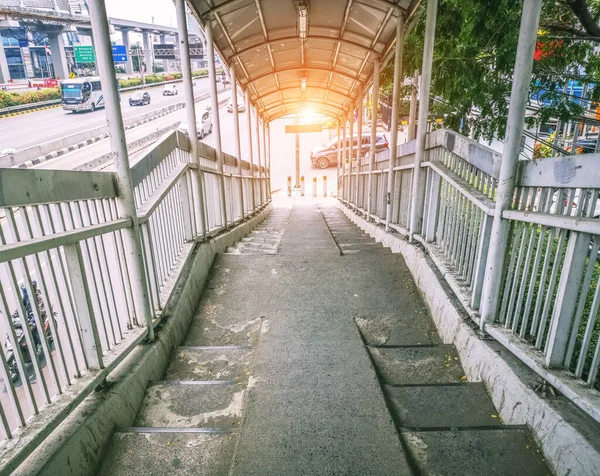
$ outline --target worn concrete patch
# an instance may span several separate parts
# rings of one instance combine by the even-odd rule
[[[183,383],[176,385],[159,383],[148,387],[136,418],[134,426],[139,427],[206,428],[232,428],[239,427],[241,423],[244,393],[245,389],[237,384],[222,384],[200,385]]]
[[[429,318],[426,308],[415,315],[406,315],[400,309],[398,314],[388,315],[368,315],[360,316],[355,319],[357,325],[366,344],[381,345],[407,345],[430,344],[440,344],[441,342],[436,330],[433,321]]]
[[[252,353],[251,349],[199,349],[188,347],[178,347],[173,352],[164,377],[165,380],[237,380],[243,382],[247,381],[250,373],[251,359]]]
[[[230,434],[121,433],[116,433],[113,437],[107,453],[97,474],[103,476],[224,476],[228,474],[230,464],[234,451],[236,435]]]
[[[381,348],[369,347],[369,352],[374,362],[375,367],[385,383],[402,385],[413,384],[440,384],[461,382],[464,373],[456,351],[452,345],[441,345],[437,346],[422,346],[395,348]]]

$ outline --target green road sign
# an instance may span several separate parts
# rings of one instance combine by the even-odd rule
[[[74,46],[74,50],[75,60],[76,63],[95,63],[95,55],[94,50],[92,46]]]

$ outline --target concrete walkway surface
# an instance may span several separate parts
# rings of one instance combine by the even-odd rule
[[[133,428],[117,431],[100,470],[101,475],[254,475],[424,475],[465,476],[522,474],[543,476],[550,473],[527,428],[503,426],[483,384],[467,382],[454,347],[441,342],[423,300],[401,256],[373,241],[345,217],[334,201],[276,196],[271,216],[243,240],[216,258],[200,306],[184,342],[175,349],[164,379],[149,386]]]

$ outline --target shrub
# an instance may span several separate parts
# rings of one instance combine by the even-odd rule
[[[192,77],[204,77],[208,76],[208,71],[205,69],[200,69],[202,70],[197,70],[192,72]]]
[[[173,79],[182,79],[182,73],[175,73],[172,75]]]
[[[160,75],[156,74],[145,76],[146,84],[151,84],[160,83],[165,81],[165,76]]]
[[[2,108],[52,100],[60,99],[60,92],[59,88],[50,88],[48,89],[44,89],[37,91],[23,93],[0,91],[0,108]]]
[[[142,82],[141,78],[133,78],[131,79],[123,79],[119,80],[119,83],[122,88],[126,88],[136,86],[138,86],[142,84]]]

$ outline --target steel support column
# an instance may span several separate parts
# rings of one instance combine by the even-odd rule
[[[251,104],[249,96],[249,90],[246,90],[245,94],[246,106],[246,112],[248,127],[248,152],[250,165],[251,185],[251,196],[252,212],[256,211],[255,187],[254,172],[253,151],[252,130],[252,123]]]
[[[267,184],[268,198],[270,201],[271,197],[271,189],[272,191],[271,184],[271,152],[270,129],[270,122],[266,128],[266,145],[265,145],[267,153],[268,165],[268,173]]]
[[[219,106],[216,77],[215,53],[214,48],[211,19],[208,19],[205,23],[205,30],[207,41],[207,49],[209,76],[209,85],[210,89],[213,124],[214,145],[219,173],[220,194],[221,208],[221,219],[223,225],[227,228],[227,213],[225,187],[223,172],[223,159],[221,137]]]
[[[341,123],[342,119],[338,117],[337,132],[337,180],[336,182],[337,194],[338,200],[340,197],[340,192],[341,184],[340,180],[341,162]]]
[[[502,218],[503,211],[511,208],[512,204],[518,160],[524,126],[524,121],[529,92],[542,0],[525,0],[523,6],[515,64],[504,147],[503,151],[496,195],[496,200],[482,293],[481,314],[480,326],[484,330],[487,322],[493,322],[496,315],[501,289],[501,283],[505,259],[509,242],[509,236],[510,221]]]
[[[153,312],[150,304],[147,279],[142,250],[140,229],[138,222],[124,127],[119,99],[119,95],[114,66],[107,14],[104,0],[93,0],[88,3],[92,28],[95,40],[95,46],[97,65],[102,83],[106,107],[105,111],[109,130],[112,157],[116,171],[116,179],[122,218],[130,218],[132,222],[132,227],[124,229],[125,260],[127,260],[135,313],[139,324],[145,322],[147,327],[149,340],[154,341]]]
[[[428,0],[427,7],[426,27],[423,56],[422,71],[420,85],[420,92],[418,122],[416,137],[415,167],[413,173],[413,180],[411,194],[411,203],[409,233],[409,241],[412,242],[414,234],[419,232],[422,226],[423,208],[425,189],[423,177],[421,173],[421,164],[424,160],[425,156],[425,143],[427,128],[432,70],[433,51],[434,43],[438,0]]]
[[[184,0],[176,0],[175,4],[180,41],[179,45],[181,62],[184,96],[186,104],[186,117],[188,124],[188,132],[190,143],[190,147],[191,163],[199,167],[198,138],[197,123],[190,59],[187,25],[187,20]],[[193,200],[193,211],[195,219],[195,223],[202,226],[202,234],[206,239],[207,228],[204,204],[204,197],[201,185],[202,172],[197,168],[191,171],[192,178]],[[194,233],[199,234],[200,230],[196,229]]]
[[[350,203],[352,195],[351,178],[352,165],[354,153],[353,154],[354,140],[354,109],[353,107],[349,117],[349,149],[347,152],[347,186],[346,199],[348,204]]]
[[[356,156],[356,182],[355,207],[358,208],[360,203],[359,198],[359,175],[361,163],[362,155],[362,141],[363,127],[364,105],[364,93],[362,87],[363,86],[359,86],[358,97],[358,101],[357,103],[358,107],[357,130],[358,140],[358,144]]]
[[[231,83],[231,96],[233,119],[233,136],[235,151],[235,155],[238,165],[237,172],[240,177],[239,182],[239,198],[240,202],[241,218],[244,218],[243,182],[242,175],[242,163],[241,148],[239,126],[238,98],[237,91],[237,73],[236,62],[234,59],[230,65]],[[236,217],[232,217],[233,220]]]
[[[269,202],[270,194],[270,165],[269,148],[267,144],[267,131],[268,127],[263,118],[262,130],[263,142],[263,149],[265,169],[265,201]]]
[[[393,170],[396,164],[396,160],[398,141],[399,115],[399,110],[402,82],[402,68],[404,32],[404,15],[400,14],[397,21],[396,32],[396,46],[394,66],[394,73],[392,99],[392,107],[391,130],[390,142],[387,190],[386,201],[386,231],[389,230],[389,226],[391,219],[393,206],[395,173]]]
[[[372,200],[372,174],[374,167],[376,156],[376,143],[377,121],[377,116],[379,89],[380,62],[377,57],[374,61],[374,67],[372,91],[371,135],[370,146],[369,168],[368,173],[367,196],[367,221],[371,220]]]
[[[262,167],[263,161],[261,156],[260,131],[260,117],[258,112],[258,108],[255,108],[256,118],[256,134],[257,150],[259,173],[259,181],[260,201],[261,207],[264,203],[263,194],[263,172]]]
[[[347,116],[343,123],[342,141],[341,162],[341,177],[342,191],[341,198],[343,203],[347,194],[347,185],[345,181],[345,173],[348,153],[348,149],[347,147],[348,143],[347,136]]]

